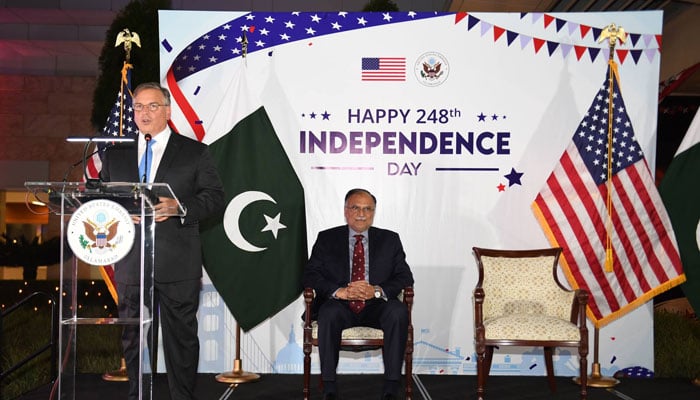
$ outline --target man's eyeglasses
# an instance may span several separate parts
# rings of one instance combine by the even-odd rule
[[[133,105],[133,109],[138,112],[140,112],[146,110],[146,109],[152,112],[153,112],[157,111],[159,107],[165,107],[169,105],[163,104],[154,103],[146,104],[137,103]]]
[[[351,206],[346,207],[346,208],[354,213],[358,213],[361,211],[365,213],[369,213],[374,212],[375,208],[370,206],[362,207],[355,205]]]

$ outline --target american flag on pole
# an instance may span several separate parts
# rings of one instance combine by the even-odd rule
[[[686,281],[670,220],[662,202],[628,116],[620,89],[618,72],[615,63],[611,61],[607,76],[561,157],[532,204],[533,210],[552,245],[563,247],[562,267],[571,285],[575,288],[586,289],[590,294],[588,316],[597,328],[632,310],[658,294]],[[608,179],[608,156],[609,132],[611,139],[611,180]],[[612,248],[611,261],[606,264],[606,247]],[[609,118],[613,124],[609,131]]]
[[[135,137],[138,133],[138,129],[135,123],[133,109],[133,103],[131,91],[131,64],[124,63],[121,73],[121,78],[120,89],[116,96],[114,104],[102,129],[101,135],[108,137]],[[98,143],[98,151],[87,160],[85,173],[89,179],[98,179],[102,164],[101,159],[104,149],[105,143]],[[101,274],[115,302],[117,301],[117,294],[114,282],[114,269],[113,265],[107,265],[100,268]]]
[[[405,57],[364,57],[362,60],[362,81],[406,81],[406,61]]]

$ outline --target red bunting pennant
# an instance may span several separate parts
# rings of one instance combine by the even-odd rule
[[[547,14],[545,14],[544,17],[544,27],[547,28],[551,23],[554,19],[555,18]]]
[[[543,46],[545,42],[543,39],[533,38],[533,41],[535,49],[535,53],[538,53],[541,47]]]
[[[494,31],[494,42],[496,42],[505,31],[505,29],[497,26],[495,26],[493,27]]]
[[[629,50],[625,49],[617,49],[616,52],[621,65],[622,64],[623,64],[625,59],[629,52]]]
[[[587,35],[591,28],[590,26],[581,24],[580,26],[581,38],[583,39]]]

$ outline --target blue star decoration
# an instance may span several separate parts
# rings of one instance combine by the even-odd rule
[[[506,175],[503,176],[508,179],[509,183],[508,187],[515,185],[515,184],[522,185],[520,178],[525,174],[521,172],[517,172],[514,168],[512,168],[510,173]]]

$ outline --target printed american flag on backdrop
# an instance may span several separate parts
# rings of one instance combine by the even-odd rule
[[[135,123],[133,108],[133,101],[131,93],[131,64],[125,64],[122,73],[122,77],[119,91],[116,96],[115,101],[111,109],[101,133],[101,136],[112,137],[136,137],[138,133],[138,129]],[[102,143],[98,143],[98,151],[87,160],[85,173],[89,179],[97,179],[102,166],[101,157],[106,144]],[[113,299],[117,302],[118,300],[114,278],[114,265],[107,265],[100,268],[100,272]]]
[[[406,81],[406,61],[405,57],[362,57],[362,81]]]
[[[573,288],[584,288],[590,293],[588,315],[596,327],[600,327],[637,307],[662,292],[685,281],[675,237],[668,217],[641,149],[635,137],[620,90],[616,65],[612,62],[607,75],[613,74],[612,113],[613,126],[612,199],[612,231],[613,267],[611,272],[606,271],[606,228],[608,221],[607,192],[607,167],[609,82],[606,78],[562,156],[533,203],[533,209],[552,245],[563,247],[562,267]]]

